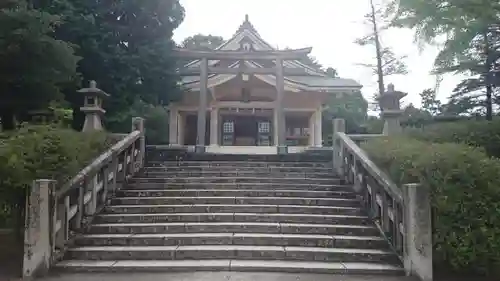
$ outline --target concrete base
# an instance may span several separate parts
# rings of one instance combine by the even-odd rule
[[[203,146],[196,145],[195,150],[196,153],[204,153],[206,152],[206,148],[207,147]]]

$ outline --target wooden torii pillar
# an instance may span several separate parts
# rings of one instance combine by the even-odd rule
[[[278,153],[283,154],[287,153],[285,119],[283,104],[284,94],[285,90],[284,85],[284,76],[306,75],[304,69],[290,69],[285,72],[283,61],[288,60],[295,60],[303,58],[309,54],[312,48],[305,48],[303,49],[280,51],[276,50],[268,51],[224,51],[220,50],[212,51],[196,51],[184,49],[177,49],[173,51],[176,57],[196,60],[200,59],[200,66],[199,70],[186,68],[180,69],[179,73],[184,76],[193,75],[199,75],[200,79],[200,91],[197,126],[197,133],[196,152],[202,153],[205,152],[206,118],[207,111],[208,79],[208,74],[234,74],[238,75],[245,74],[270,74],[276,76],[276,89],[277,95],[276,104],[277,118],[278,138],[276,142],[278,147]],[[222,67],[209,67],[208,60],[228,60],[241,62],[255,60],[269,60],[275,62],[275,67],[271,68],[246,68],[240,67],[236,68]]]

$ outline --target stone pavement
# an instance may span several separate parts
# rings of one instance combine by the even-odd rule
[[[238,272],[195,272],[191,273],[104,273],[66,274],[54,275],[36,280],[41,281],[415,281],[416,279],[405,277],[401,277],[373,276],[369,277],[361,276],[351,276],[320,274],[300,274],[278,273],[260,273]]]

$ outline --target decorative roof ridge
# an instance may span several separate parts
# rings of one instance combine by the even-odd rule
[[[235,34],[236,34],[245,30],[248,30],[258,35],[259,34],[253,25],[249,20],[249,16],[246,13],[244,22],[242,23],[238,29]]]

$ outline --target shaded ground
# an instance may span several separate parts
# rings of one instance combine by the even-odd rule
[[[17,279],[20,275],[21,271],[23,247],[22,243],[16,240],[13,232],[11,232],[0,230],[0,281]]]
[[[119,273],[109,274],[104,273],[96,274],[69,274],[55,275],[37,280],[42,281],[414,281],[415,279],[404,277],[376,277],[348,276],[320,274],[297,274],[275,273],[253,273],[231,272],[195,272],[193,273],[129,273],[117,274]]]
[[[37,281],[419,281],[415,278],[405,277],[349,276],[320,274],[299,274],[277,273],[258,273],[236,272],[195,272],[191,273],[91,273],[69,274],[56,274],[43,278],[37,279]],[[497,281],[498,278],[485,279],[480,277],[468,277],[464,276],[444,277],[434,277],[434,281]],[[4,281],[1,277],[0,281]]]

